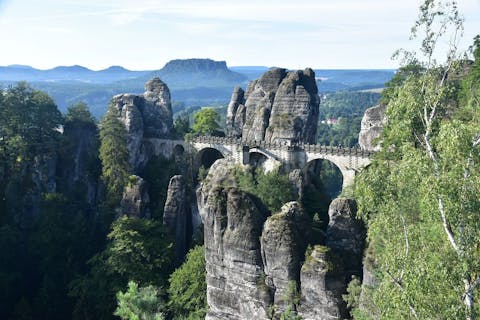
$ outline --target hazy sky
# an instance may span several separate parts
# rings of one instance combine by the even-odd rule
[[[134,70],[147,69],[158,69],[171,59],[182,58],[208,58],[227,61],[228,66],[251,65],[278,66],[292,68],[395,68],[398,64],[389,58],[397,48],[411,46],[408,40],[410,28],[415,20],[421,0],[244,0],[240,1],[218,0],[6,0],[0,0],[0,65],[25,64],[44,69],[60,65],[83,65],[93,69],[100,69],[113,65],[120,65]],[[457,0],[465,17],[465,45],[470,44],[474,35],[480,32],[480,0]]]

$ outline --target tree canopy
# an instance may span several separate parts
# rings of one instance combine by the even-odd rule
[[[118,118],[117,111],[112,107],[110,107],[101,122],[100,127],[100,137],[101,143],[99,152],[102,165],[102,178],[106,185],[111,205],[119,202],[128,178],[130,174],[131,168],[129,161],[129,154],[127,146],[127,133],[125,127]]]
[[[212,108],[203,108],[194,114],[194,122],[192,128],[194,134],[203,135],[212,135],[222,127],[219,125],[220,117],[219,113]]]
[[[465,66],[455,46],[450,47],[446,60],[439,64],[435,59],[440,38],[455,36],[461,29],[461,21],[455,2],[425,1],[421,7],[419,18],[414,28],[414,35],[423,30],[425,34],[419,54],[408,54],[405,60],[408,64],[399,76],[394,79],[384,98],[387,103],[387,125],[382,134],[382,150],[376,155],[372,164],[360,177],[356,187],[360,213],[367,223],[371,255],[378,284],[371,293],[374,306],[364,316],[375,314],[384,319],[427,319],[435,315],[447,319],[475,319],[479,307],[475,296],[479,293],[480,275],[480,222],[479,216],[480,168],[480,134],[478,90],[471,86],[470,93],[462,93],[461,87],[465,87],[466,82],[475,82],[475,70],[480,62],[477,58],[465,77]]]
[[[204,246],[198,246],[191,249],[187,255],[185,262],[171,275],[169,280],[170,284],[168,291],[170,299],[169,308],[174,316],[173,319],[182,319],[199,320],[205,318],[207,308],[206,295],[206,286],[205,253]]]

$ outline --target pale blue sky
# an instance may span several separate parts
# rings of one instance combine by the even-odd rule
[[[246,0],[238,1],[216,0],[0,0],[0,65],[25,64],[44,69],[60,65],[80,64],[93,69],[100,69],[113,65],[120,65],[134,70],[147,69],[158,69],[171,59],[182,58],[208,58],[227,61],[229,66],[250,65],[279,66],[291,68],[396,68],[398,64],[390,59],[393,52],[400,47],[409,47],[409,31],[417,15],[419,0]],[[466,17],[464,46],[470,44],[474,35],[480,32],[480,0],[458,0],[460,8]]]

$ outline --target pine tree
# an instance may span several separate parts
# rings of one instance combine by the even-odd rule
[[[120,200],[129,175],[130,175],[131,167],[129,161],[129,154],[127,146],[127,133],[125,127],[118,118],[118,114],[113,107],[110,107],[102,120],[100,127],[100,137],[101,141],[100,150],[100,157],[102,164],[102,178],[107,187],[108,197],[108,203],[115,206]]]

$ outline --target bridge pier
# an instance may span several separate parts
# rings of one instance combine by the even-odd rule
[[[343,177],[343,181],[342,190],[344,190],[348,187],[352,186],[354,183],[355,178],[356,174],[356,171],[352,169],[343,169],[345,170],[341,170]]]

